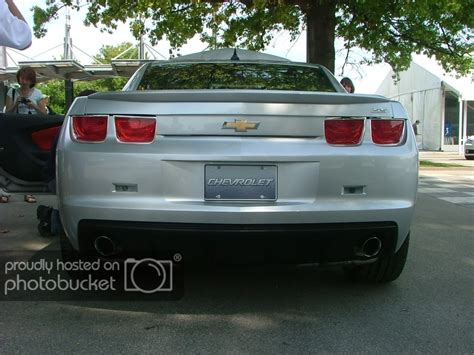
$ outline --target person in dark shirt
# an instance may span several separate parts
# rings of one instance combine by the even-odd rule
[[[414,135],[418,135],[418,124],[421,122],[418,120],[416,120],[412,125],[414,133],[416,134]]]

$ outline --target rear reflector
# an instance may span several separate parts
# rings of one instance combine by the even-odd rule
[[[404,120],[383,120],[381,119],[377,120],[373,119],[371,122],[372,139],[375,144],[388,145],[392,145],[399,144],[402,138],[404,127]]]
[[[88,142],[104,142],[107,134],[107,126],[108,116],[72,116],[74,138],[79,141]]]
[[[34,132],[31,135],[32,141],[42,150],[46,151],[50,151],[53,145],[53,143],[61,128],[61,126],[57,126],[53,127]]]
[[[339,145],[357,145],[361,142],[362,136],[364,129],[365,119],[329,119],[324,122],[325,136],[326,140],[328,144]]]
[[[156,125],[156,119],[152,117],[138,117],[116,116],[115,119],[115,125],[117,138],[120,142],[133,143],[152,143],[155,137]]]

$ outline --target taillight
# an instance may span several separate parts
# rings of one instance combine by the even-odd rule
[[[378,119],[372,119],[371,122],[372,140],[375,144],[388,145],[395,145],[400,143],[402,139],[402,135],[404,130],[404,120]]]
[[[329,119],[324,122],[325,137],[328,144],[339,145],[358,145],[361,141],[364,129],[365,121],[364,119]]]
[[[61,126],[56,126],[54,127],[53,127],[34,132],[31,135],[32,141],[42,150],[46,151],[50,151],[53,145],[53,143],[55,139],[61,128]]]
[[[79,141],[88,142],[104,142],[107,134],[107,128],[108,116],[90,115],[86,116],[72,116],[72,123],[74,138]]]
[[[139,117],[119,116],[115,116],[115,126],[117,138],[120,142],[133,143],[150,143],[154,140],[155,136],[156,126],[156,119],[152,117]]]

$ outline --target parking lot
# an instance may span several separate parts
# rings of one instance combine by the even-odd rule
[[[184,297],[176,301],[127,301],[121,302],[80,300],[47,302],[40,301],[0,302],[0,349],[1,353],[22,352],[48,353],[79,352],[143,352],[218,353],[359,352],[471,353],[474,349],[474,333],[472,329],[474,278],[472,204],[454,204],[441,199],[433,192],[419,193],[407,265],[401,277],[392,284],[384,285],[355,284],[347,281],[339,268],[318,268],[314,266],[239,266],[201,270],[187,270],[184,280]],[[41,238],[36,231],[35,204],[24,203],[21,195],[13,195],[10,204],[0,204],[0,237],[2,250],[29,250],[34,254],[43,249],[58,250],[56,238]],[[472,186],[472,179],[460,176],[449,178],[446,184]],[[54,203],[53,197],[38,195],[38,203]]]

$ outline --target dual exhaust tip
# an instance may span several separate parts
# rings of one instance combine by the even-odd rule
[[[356,247],[355,252],[356,256],[368,258],[371,258],[377,256],[380,252],[382,248],[382,244],[381,240],[377,237],[372,237],[365,240],[360,247]]]
[[[116,243],[110,238],[106,236],[100,236],[95,239],[94,243],[94,247],[95,249],[101,256],[108,257],[118,254],[120,250]]]

